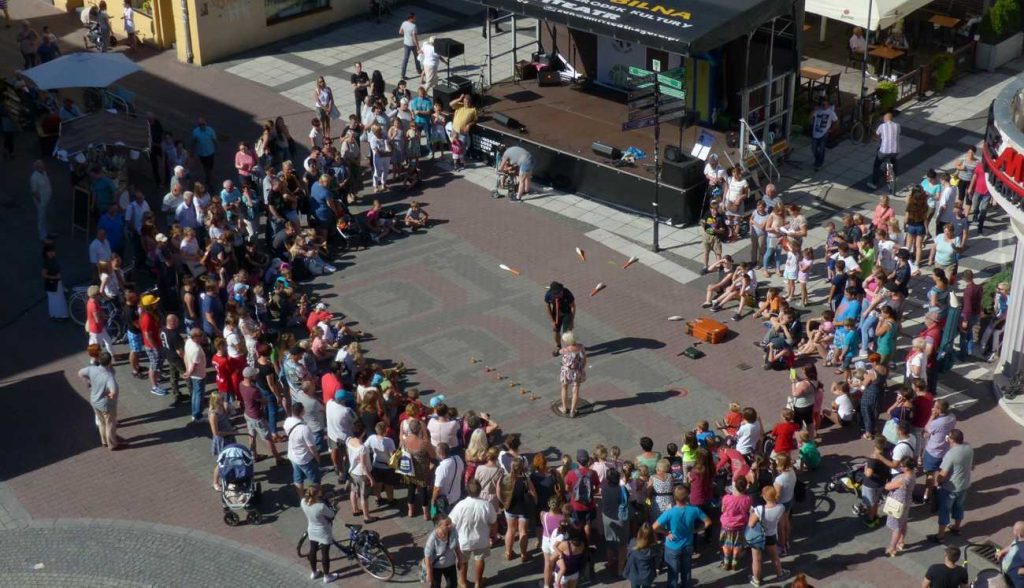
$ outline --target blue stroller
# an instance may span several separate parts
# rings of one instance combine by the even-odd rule
[[[238,444],[228,444],[218,456],[218,475],[220,479],[222,504],[224,509],[224,522],[229,526],[237,526],[241,521],[240,512],[246,513],[245,521],[250,524],[261,524],[262,516],[255,506],[260,501],[261,489],[260,484],[255,482],[254,463],[253,455],[248,448]]]

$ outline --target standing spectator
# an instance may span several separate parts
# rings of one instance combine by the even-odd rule
[[[629,551],[624,572],[625,578],[630,582],[631,588],[652,588],[658,572],[659,559],[657,549],[658,543],[654,532],[650,524],[645,522],[639,529],[635,540]]]
[[[44,288],[47,296],[48,314],[52,321],[66,321],[69,317],[68,308],[63,286],[61,268],[56,256],[56,250],[53,244],[49,243],[44,247],[42,275]]]
[[[89,263],[95,266],[100,262],[109,262],[113,254],[111,244],[107,237],[106,230],[98,226],[94,240],[89,244]]]
[[[668,569],[668,588],[689,588],[691,581],[691,573],[694,533],[697,524],[702,523],[704,528],[710,527],[711,521],[701,510],[688,504],[689,490],[684,484],[673,489],[674,506],[659,516],[653,526],[654,532],[664,532],[666,536],[664,551],[664,559]]]
[[[437,54],[434,46],[435,42],[435,36],[430,36],[420,47],[420,53],[422,60],[422,65],[423,69],[421,79],[422,84],[429,95],[433,90],[437,83],[437,68],[440,62],[446,59]]]
[[[23,58],[23,69],[28,69],[34,67],[37,61],[37,46],[39,42],[39,36],[28,20],[21,21],[20,30],[15,37]]]
[[[401,71],[401,79],[407,79],[406,73],[410,55],[412,56],[415,67],[418,74],[422,75],[422,67],[417,59],[418,53],[419,43],[417,35],[417,30],[415,13],[410,12],[409,17],[400,25],[399,34],[403,39],[403,44],[404,50]]]
[[[734,571],[739,569],[739,562],[744,550],[744,533],[752,503],[752,497],[747,494],[748,483],[745,477],[734,477],[734,483],[730,486],[726,495],[722,497],[720,521],[721,526],[720,539],[722,554],[721,570]]]
[[[112,346],[113,342],[109,334],[106,329],[107,320],[106,313],[101,302],[101,293],[99,285],[90,285],[87,291],[88,301],[86,305],[86,331],[89,336],[88,345],[98,344],[102,345],[109,354],[113,355]]]
[[[885,454],[887,442],[883,436],[879,435],[873,438],[874,450],[866,459],[860,491],[861,502],[866,512],[865,524],[870,528],[875,528],[881,525],[882,521],[878,516],[878,510],[884,485],[890,477],[885,460]]]
[[[354,72],[350,78],[355,102],[357,120],[362,118],[362,109],[368,95],[370,83],[369,75],[362,69],[362,63],[357,61],[354,66]]]
[[[785,512],[785,507],[778,503],[778,493],[774,486],[768,485],[761,490],[761,496],[764,501],[763,505],[752,507],[747,524],[748,545],[752,553],[752,574],[750,578],[750,584],[756,588],[761,585],[762,577],[762,561],[763,553],[767,552],[773,563],[775,568],[777,579],[781,580],[788,575],[788,571],[782,568],[777,549],[778,537],[778,525]],[[752,533],[758,536],[758,540],[751,542],[749,529],[758,529]]]
[[[480,498],[481,485],[475,480],[470,480],[467,484],[467,497],[454,506],[450,514],[450,520],[457,530],[459,545],[463,555],[458,563],[459,571],[459,585],[467,586],[468,563],[471,558],[475,562],[474,577],[475,588],[483,588],[484,582],[485,560],[490,552],[490,527],[497,522],[497,514],[490,502]]]
[[[33,164],[33,173],[31,174],[29,182],[33,200],[37,213],[37,228],[40,241],[45,240],[49,233],[48,229],[47,214],[48,207],[53,193],[52,185],[44,164],[41,160],[36,160]]]
[[[426,583],[432,588],[440,588],[443,578],[447,588],[455,588],[458,584],[458,570],[462,565],[463,555],[459,545],[458,534],[453,529],[452,523],[448,516],[443,514],[438,514],[434,519],[435,528],[429,535],[425,543],[423,564],[426,574]]]
[[[580,386],[586,379],[587,358],[584,346],[576,341],[573,331],[564,331],[561,336],[562,346],[560,350],[562,358],[560,373],[561,401],[560,412],[572,418],[576,417],[580,393]],[[571,404],[567,403],[570,385],[572,389]]]
[[[925,503],[931,498],[936,484],[935,478],[941,467],[942,462],[950,447],[948,435],[956,427],[957,421],[956,416],[950,412],[948,402],[944,398],[934,401],[930,411],[930,418],[924,428],[923,435],[926,441],[924,451],[922,468],[926,475],[926,486],[923,499]]]
[[[592,544],[592,523],[596,516],[596,495],[600,482],[597,474],[589,469],[590,461],[589,453],[584,449],[579,449],[576,454],[577,468],[569,472],[565,479],[565,486],[569,496],[572,510],[572,522],[577,526],[583,528],[588,544]]]
[[[279,453],[273,438],[273,433],[269,428],[266,418],[263,405],[263,397],[255,382],[260,373],[258,369],[251,366],[246,366],[242,373],[243,378],[239,385],[239,396],[242,402],[245,422],[250,439],[249,444],[250,450],[258,462],[261,458],[257,449],[257,439],[264,439],[277,465],[283,465],[284,462]]]
[[[46,63],[60,56],[61,52],[55,35],[49,31],[49,26],[43,26],[41,30],[40,41],[37,51],[38,60],[41,64]]]
[[[944,319],[940,314],[930,307],[924,318],[924,329],[917,335],[925,340],[925,348],[924,352],[926,357],[925,372],[928,390],[932,395],[936,393],[939,368],[939,363],[937,359],[942,338]],[[943,300],[948,305],[948,290]]]
[[[973,270],[967,269],[961,275],[965,284],[961,300],[960,348],[958,358],[962,361],[975,354],[975,342],[977,338],[975,332],[981,320],[983,287],[974,282]]]
[[[811,115],[812,135],[812,150],[814,158],[813,167],[816,172],[824,165],[828,136],[832,124],[838,121],[838,117],[829,101],[828,97],[823,97]]]
[[[167,364],[169,373],[169,380],[172,386],[174,395],[174,406],[184,401],[184,397],[181,392],[180,381],[186,370],[185,363],[185,342],[181,335],[179,317],[174,314],[168,314],[165,319],[165,326],[160,332],[161,351],[164,360]]]
[[[973,195],[974,200],[970,205],[972,216],[972,222],[978,222],[978,235],[983,234],[984,225],[991,199],[985,175],[985,165],[984,160],[980,160],[977,165],[968,188],[968,193]]]
[[[709,269],[709,261],[710,253],[714,252],[717,264],[722,258],[722,240],[726,238],[728,234],[725,217],[720,212],[720,204],[718,200],[711,200],[709,207],[708,216],[702,219],[703,255],[704,266],[701,271],[702,275],[708,273]]]
[[[214,158],[216,151],[217,135],[214,129],[208,125],[205,117],[199,117],[195,127],[192,132],[192,147],[193,151],[200,161],[204,174],[205,181],[208,185],[212,184],[212,172],[214,165]]]
[[[309,482],[312,487],[319,487],[320,481],[319,453],[311,429],[304,421],[305,410],[302,403],[296,402],[291,405],[291,416],[284,421],[284,430],[288,440],[288,447],[287,456],[292,465],[292,472],[293,483],[300,499],[304,496],[304,482]]]
[[[365,525],[375,520],[369,514],[369,496],[375,481],[372,472],[372,450],[362,442],[362,436],[365,428],[361,420],[354,420],[353,425],[353,433],[347,440],[345,445],[348,464],[348,475],[350,482],[350,500],[353,517],[362,516]]]
[[[749,234],[751,254],[751,264],[757,269],[762,268],[762,259],[766,249],[766,236],[767,238],[766,226],[770,216],[767,206],[763,199],[759,199],[756,204],[755,210],[751,213]]]
[[[317,78],[314,96],[317,118],[321,126],[323,132],[323,136],[327,139],[331,139],[331,121],[340,116],[334,100],[333,91],[326,83],[324,78],[321,76]]]
[[[1013,526],[1013,538],[1007,547],[997,550],[996,557],[1001,563],[1000,567],[1004,577],[1013,588],[1024,588],[1024,521],[1018,521]]]
[[[338,513],[322,499],[322,492],[320,486],[312,486],[305,491],[304,496],[300,497],[302,510],[307,519],[307,536],[310,542],[308,558],[311,569],[310,579],[315,580],[322,577],[325,584],[332,582],[337,579],[337,574],[330,572],[330,548],[334,540],[332,534],[333,521]],[[321,571],[317,570],[317,557],[320,553]]]
[[[966,493],[971,484],[971,471],[973,467],[974,449],[964,441],[964,435],[960,429],[952,429],[946,437],[949,444],[949,448],[942,460],[939,471],[936,477],[938,501],[938,532],[928,537],[932,542],[941,542],[945,537],[947,531],[956,535],[960,534],[964,513]]]
[[[215,392],[210,394],[209,401],[208,421],[211,431],[211,451],[215,461],[213,469],[213,489],[219,493],[222,489],[220,483],[218,461],[219,455],[224,447],[235,442],[235,429],[231,422],[231,418],[226,405],[223,401],[221,394]]]
[[[505,559],[511,561],[514,557],[513,546],[517,533],[521,561],[526,562],[528,558],[527,550],[529,521],[532,516],[532,505],[537,503],[537,492],[527,475],[522,460],[514,460],[511,465],[511,472],[501,481],[501,501],[508,527],[505,537]]]
[[[935,230],[937,235],[943,233],[943,227],[954,220],[954,206],[958,197],[958,189],[950,183],[952,179],[950,174],[943,172],[940,176],[940,188],[939,197],[936,203],[936,225]]]
[[[600,501],[601,516],[603,523],[603,535],[605,543],[607,567],[613,578],[622,578],[626,562],[627,546],[629,530],[629,503],[628,492],[625,485],[620,483],[621,478],[618,469],[608,469],[601,486]]]
[[[894,509],[886,508],[887,519],[886,526],[892,531],[890,540],[885,552],[888,557],[895,557],[903,548],[916,474],[915,475],[916,461],[911,457],[904,457],[899,464],[899,473],[892,478],[884,487],[888,494],[885,502],[894,505]]]
[[[877,189],[881,176],[881,166],[883,162],[891,162],[894,175],[898,175],[898,157],[899,147],[900,125],[893,121],[893,115],[890,110],[883,115],[883,122],[877,127],[875,135],[880,144],[874,162],[872,170],[872,178],[868,186],[872,190]]]
[[[159,320],[156,314],[156,307],[161,299],[151,294],[144,294],[140,300],[141,312],[139,318],[139,327],[142,337],[142,341],[148,361],[148,374],[151,385],[151,393],[158,396],[166,396],[169,392],[158,384],[163,364],[160,339],[160,327]]]
[[[94,410],[96,424],[99,432],[102,445],[112,450],[119,449],[119,440],[117,436],[117,415],[118,387],[112,365],[112,355],[106,352],[101,352],[97,359],[99,365],[91,365],[82,369],[77,374],[90,385],[90,402]]]
[[[202,330],[197,327],[192,327],[189,333],[189,337],[184,346],[184,356],[185,370],[183,376],[189,381],[192,418],[193,423],[202,422],[202,400],[205,388],[207,365],[207,357],[202,345],[204,337]]]
[[[927,570],[921,588],[960,588],[968,586],[969,580],[967,570],[958,564],[961,553],[959,547],[947,546],[944,551],[944,563],[931,565]]]
[[[465,469],[465,463],[462,458],[452,452],[451,447],[446,443],[441,443],[436,446],[436,451],[439,462],[435,469],[431,499],[432,510],[436,513],[450,513],[454,515],[453,507],[462,499],[462,485]],[[484,537],[489,537],[489,531],[484,533]],[[476,497],[480,496],[479,484]],[[467,546],[472,542],[466,541]],[[453,521],[457,519],[453,515]]]

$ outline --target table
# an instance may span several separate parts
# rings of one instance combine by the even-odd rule
[[[929,22],[938,27],[952,29],[956,28],[961,21],[961,19],[949,16],[938,14],[934,14],[929,20]]]
[[[872,56],[883,60],[882,75],[883,77],[887,75],[890,61],[906,54],[906,51],[886,46],[879,46],[871,49],[868,54]]]
[[[814,83],[827,77],[831,74],[829,71],[814,67],[808,66],[804,66],[800,68],[800,77],[807,80],[806,84],[808,89],[808,96],[809,100],[813,101],[812,91],[813,92]]]
[[[804,23],[802,29],[805,32],[812,30],[813,27],[814,26],[808,23]]]

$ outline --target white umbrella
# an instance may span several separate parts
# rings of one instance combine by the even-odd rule
[[[120,53],[100,53],[80,52],[63,56],[51,61],[21,72],[41,89],[48,90],[63,88],[106,88],[116,81],[128,75],[141,70],[142,68]]]

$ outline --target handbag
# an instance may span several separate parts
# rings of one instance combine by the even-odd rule
[[[905,514],[906,504],[900,501],[891,494],[885,498],[882,510],[885,515],[899,519]]]
[[[749,547],[760,549],[764,549],[766,537],[763,521],[765,510],[763,506],[761,508],[761,514],[758,518],[757,525],[754,527],[746,526],[744,533],[744,540]]]
[[[388,461],[388,465],[391,469],[396,470],[399,468],[401,462],[402,454],[402,449],[396,449],[390,456]]]

